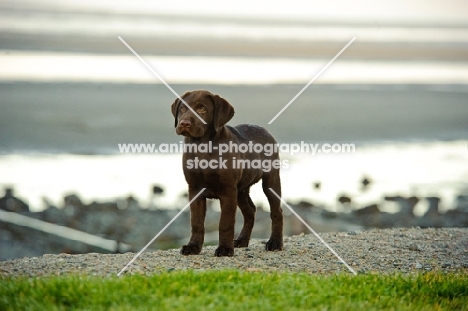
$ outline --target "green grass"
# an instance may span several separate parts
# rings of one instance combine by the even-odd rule
[[[427,273],[414,276],[392,275],[386,276],[371,274],[354,276],[347,274],[331,276],[318,276],[303,274],[281,273],[254,273],[234,271],[219,271],[201,272],[187,271],[185,272],[170,272],[148,276],[137,275],[105,278],[75,275],[50,277],[0,277],[0,310],[172,310],[273,310],[384,310],[462,310],[468,308],[468,278],[466,274]]]

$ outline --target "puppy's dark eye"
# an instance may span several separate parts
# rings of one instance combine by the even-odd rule
[[[185,107],[181,107],[180,110],[181,113],[185,113],[187,110],[187,108]]]
[[[207,111],[205,107],[200,107],[197,109],[197,113],[202,114],[206,113]]]

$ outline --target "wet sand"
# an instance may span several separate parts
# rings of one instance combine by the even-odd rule
[[[329,59],[339,51],[351,36],[347,37],[343,41],[333,42],[322,41],[312,42],[303,41],[247,40],[234,39],[230,38],[218,39],[169,38],[158,36],[135,36],[135,34],[130,34],[123,37],[141,56],[156,55],[189,56],[257,57],[261,58],[268,57],[304,58],[308,59],[315,58]],[[429,42],[380,42],[370,42],[358,40],[339,58],[343,60],[350,59],[383,60],[433,60],[468,61],[467,45],[461,43],[448,42],[444,44]],[[127,55],[128,49],[117,39],[117,35],[113,35],[97,37],[73,34],[73,36],[56,34],[37,34],[0,32],[0,40],[2,44],[2,49],[28,51],[48,51]]]
[[[280,143],[305,142],[340,142],[367,143],[371,142],[459,140],[468,138],[468,106],[466,102],[467,86],[414,85],[312,85],[277,119],[269,126],[269,121],[302,89],[303,85],[192,85],[173,85],[174,90],[180,94],[188,90],[204,88],[219,94],[229,100],[236,110],[236,114],[229,124],[252,123],[264,126],[271,131]],[[85,154],[118,153],[118,143],[168,143],[179,142],[182,138],[175,135],[170,106],[175,97],[164,85],[110,84],[84,83],[2,83],[0,87],[1,98],[0,131],[0,153],[81,153]]]

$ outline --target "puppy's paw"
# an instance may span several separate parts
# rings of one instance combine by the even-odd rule
[[[215,251],[215,256],[219,257],[228,256],[233,256],[234,254],[234,248],[232,247],[223,246],[219,246]]]
[[[247,239],[241,239],[243,238],[235,240],[234,241],[234,247],[237,248],[241,248],[248,247],[249,245],[249,240]]]
[[[282,251],[283,249],[283,243],[282,239],[276,239],[270,238],[270,239],[266,244],[265,249],[268,251]]]
[[[181,249],[181,254],[186,255],[196,255],[200,254],[202,247],[198,245],[194,244],[187,244],[189,245],[184,245]]]

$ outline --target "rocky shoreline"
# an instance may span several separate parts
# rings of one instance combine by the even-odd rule
[[[0,261],[24,257],[37,257],[45,254],[119,253],[131,251],[136,252],[143,248],[152,237],[176,216],[179,210],[152,209],[144,208],[132,197],[114,202],[93,202],[87,205],[76,195],[68,195],[64,197],[63,205],[59,207],[51,206],[40,212],[31,212],[27,205],[13,195],[13,190],[7,190],[5,196],[0,199]],[[324,206],[319,206],[306,201],[287,204],[317,232],[345,232],[375,229],[422,227],[420,228],[468,228],[468,196],[460,195],[453,209],[442,212],[439,207],[440,199],[436,197],[420,198],[416,197],[386,196],[380,203],[362,207],[353,206],[351,197],[341,196],[336,205],[341,208],[342,212],[332,212]],[[186,243],[190,233],[190,214],[186,212],[181,214],[173,224],[164,230],[159,238],[151,245],[150,250],[177,248]],[[213,201],[208,201],[205,243],[214,245],[218,240],[218,226],[220,214]],[[258,207],[252,238],[263,239],[268,237],[271,224],[270,213]],[[284,206],[284,236],[292,236],[309,232],[308,228]],[[414,210],[417,202],[428,201],[430,205],[424,215],[416,216]],[[391,213],[382,211],[380,204],[393,203],[399,212]],[[243,220],[240,212],[237,212],[236,232],[240,232]],[[99,242],[88,243],[81,237],[90,235]],[[161,193],[163,189],[155,186],[152,193]],[[38,223],[32,226],[31,222]]]
[[[438,229],[402,228],[352,232],[324,233],[319,234],[357,273],[415,273],[429,271],[440,271],[468,273],[468,228],[442,228]],[[151,274],[177,270],[194,270],[198,271],[224,269],[231,269],[247,271],[288,272],[301,272],[317,274],[351,273],[313,234],[302,234],[285,238],[284,252],[265,252],[263,240],[254,239],[248,248],[236,249],[234,257],[213,257],[215,246],[206,246],[200,255],[192,256],[182,256],[177,249],[152,251],[143,253],[123,274]],[[33,277],[75,274],[98,276],[116,276],[135,255],[135,253],[115,254],[105,254],[90,253],[75,255],[63,254],[24,258],[0,262],[0,276],[26,276]]]

